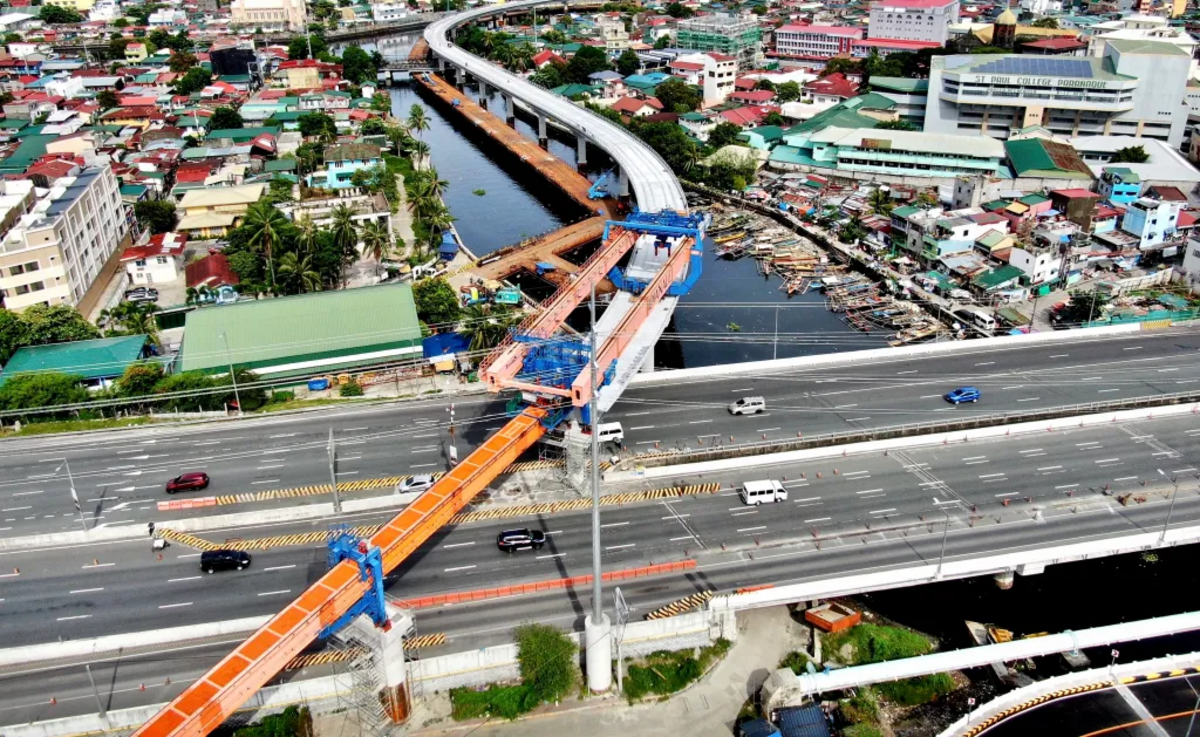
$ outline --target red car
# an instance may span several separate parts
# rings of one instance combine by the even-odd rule
[[[166,493],[171,494],[181,491],[201,490],[207,488],[210,480],[208,474],[201,472],[192,472],[183,474],[168,481],[166,485]]]

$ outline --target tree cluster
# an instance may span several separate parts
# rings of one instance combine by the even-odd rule
[[[53,306],[33,305],[18,313],[0,308],[0,364],[6,364],[13,354],[22,347],[85,340],[101,337],[99,329],[87,320],[73,307],[62,305]]]
[[[159,234],[169,232],[173,230],[177,221],[176,206],[171,200],[145,200],[135,204],[134,213],[137,220],[143,228],[147,228],[154,234]]]

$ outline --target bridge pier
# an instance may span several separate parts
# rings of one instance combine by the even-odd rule
[[[379,696],[380,702],[391,721],[396,724],[406,722],[411,711],[409,688],[407,683],[403,643],[403,635],[411,628],[412,620],[410,615],[388,604],[388,613],[393,626],[386,631],[376,626],[368,615],[357,617],[349,626],[356,637],[376,653],[382,687]]]
[[[628,176],[623,168],[617,167],[617,186],[615,194],[620,198],[628,198],[630,193]]]
[[[506,123],[511,127],[515,127],[515,113],[514,98],[510,95],[503,95],[505,110],[505,115]]]
[[[539,112],[538,117],[538,142],[541,147],[546,149],[548,146],[547,117]]]
[[[994,574],[994,580],[998,588],[1002,590],[1007,590],[1011,589],[1014,583],[1015,573],[1011,571]]]
[[[581,135],[577,135],[577,166],[581,171],[586,168],[587,160],[587,139]]]
[[[481,80],[479,82],[479,103],[480,107],[486,110],[488,107],[488,101],[489,89],[487,83]]]

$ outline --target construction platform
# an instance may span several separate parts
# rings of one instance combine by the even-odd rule
[[[539,275],[556,286],[563,286],[580,267],[565,259],[562,255],[590,242],[600,239],[604,232],[605,220],[597,216],[559,229],[529,241],[502,249],[482,259],[470,269],[471,273],[486,280],[504,280],[520,272],[538,273],[537,264],[546,263],[553,265],[555,269]],[[597,286],[598,293],[605,293],[613,290],[611,283],[606,280]]]

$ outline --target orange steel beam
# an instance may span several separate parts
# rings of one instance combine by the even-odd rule
[[[362,580],[357,565],[351,561],[341,562],[135,732],[135,737],[201,737],[214,729],[279,672],[294,657],[365,594],[371,582]],[[542,409],[527,408],[404,509],[369,540],[382,551],[384,573],[389,572],[428,539],[546,431],[540,420],[547,415]]]
[[[619,261],[635,244],[639,236],[636,232],[619,229],[618,233],[597,251],[578,271],[575,279],[564,284],[545,304],[535,316],[518,326],[517,332],[542,338],[549,338],[558,329],[576,307],[589,297],[592,286],[599,283]],[[488,388],[493,393],[508,387],[507,382],[518,374],[528,346],[515,342],[509,336],[481,365],[480,371],[486,379]]]
[[[677,244],[666,262],[598,351],[597,358],[597,376],[602,376],[614,360],[622,354],[631,342],[653,308],[659,304],[671,286],[683,273],[690,256],[700,254],[693,254],[694,238],[684,238]],[[574,407],[584,407],[591,399],[593,391],[590,368],[585,368],[574,381],[572,387],[572,402]]]

